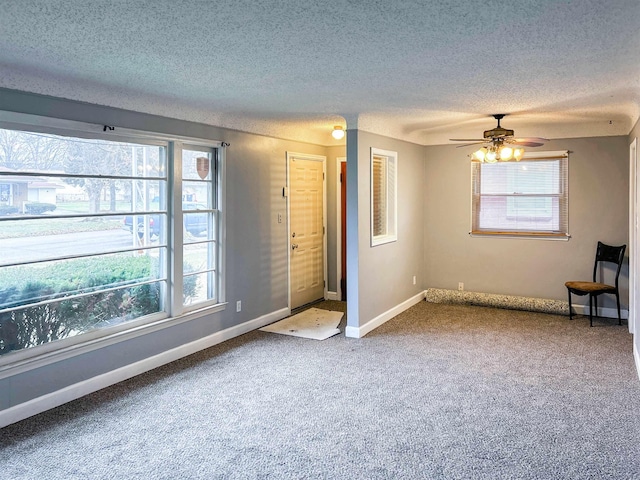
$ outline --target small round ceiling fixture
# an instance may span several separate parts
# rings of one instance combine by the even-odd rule
[[[345,135],[345,131],[344,131],[342,126],[336,125],[335,127],[334,125],[334,130],[332,131],[332,135],[334,139],[339,140],[343,139]]]

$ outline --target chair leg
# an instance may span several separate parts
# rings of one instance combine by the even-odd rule
[[[619,294],[616,290],[617,313],[618,312],[619,325],[622,325],[621,321],[620,302],[619,298]]]
[[[590,327],[594,326],[593,325],[593,317],[592,308],[593,302],[595,299],[595,297],[591,294],[589,294],[589,313]]]
[[[569,311],[569,315],[571,321],[572,319],[572,307],[571,296],[571,292],[572,291],[568,290],[568,295]]]

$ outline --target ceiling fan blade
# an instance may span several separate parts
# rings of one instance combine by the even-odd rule
[[[528,147],[538,147],[543,145],[545,144],[541,142],[527,141],[521,140],[515,141],[516,140],[512,141],[504,142],[513,145]]]
[[[449,139],[449,141],[454,141],[471,142],[485,142],[488,140],[484,139]]]
[[[513,138],[514,141],[519,142],[533,142],[542,143],[550,141],[548,140],[550,139],[539,137],[521,137],[517,138]]]
[[[474,145],[484,144],[487,142],[483,141],[475,141],[477,142],[468,143],[460,145],[456,145],[456,148],[460,148],[469,146]]]

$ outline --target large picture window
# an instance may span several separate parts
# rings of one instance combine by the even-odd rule
[[[518,162],[472,163],[472,234],[529,236],[533,237],[568,238],[568,152],[541,152],[530,154]]]
[[[132,135],[86,134],[72,136],[47,133],[0,129],[0,360],[5,355],[49,344],[64,346],[116,332],[220,302],[219,235],[220,226],[219,185],[219,148],[212,146],[187,146],[181,142]],[[171,272],[182,272],[182,282],[171,281]]]

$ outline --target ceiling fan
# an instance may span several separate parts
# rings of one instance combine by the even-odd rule
[[[514,138],[514,130],[503,128],[500,124],[501,119],[504,118],[505,114],[494,114],[493,116],[497,121],[497,126],[492,129],[484,131],[484,139],[450,139],[450,141],[461,142],[467,142],[463,145],[459,145],[459,147],[464,147],[477,144],[484,144],[486,145],[471,155],[473,161],[492,163],[499,161],[520,160],[524,154],[524,149],[518,147],[535,147],[542,146],[548,139],[537,137],[530,137]]]

